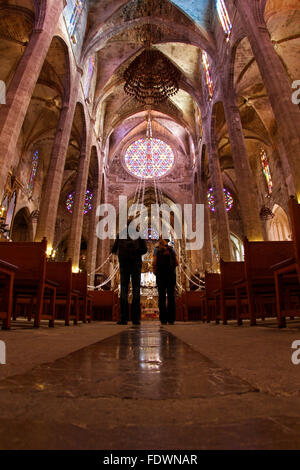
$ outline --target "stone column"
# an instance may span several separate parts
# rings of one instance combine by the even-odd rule
[[[206,181],[201,180],[198,174],[198,180],[200,180],[199,187],[200,203],[204,204],[204,245],[202,251],[202,269],[203,271],[207,270],[211,268],[213,263],[213,246],[211,225],[210,214],[210,210],[208,205],[207,194],[207,185]]]
[[[215,211],[218,241],[220,258],[221,258],[225,261],[231,261],[232,256],[231,251],[230,230],[228,216],[226,209],[223,187],[223,182],[219,160],[216,139],[212,132],[210,139],[207,144],[208,159],[210,176],[212,186],[214,195],[215,205]]]
[[[32,33],[30,40],[19,62],[11,83],[7,91],[6,101],[6,105],[1,105],[0,122],[0,146],[2,154],[6,157],[0,159],[0,191],[2,192],[11,166],[14,159],[15,149],[32,95],[57,26],[60,15],[64,7],[64,1],[48,0],[45,15],[45,20],[42,29],[35,28]]]
[[[77,178],[76,180],[74,204],[73,208],[71,224],[71,228],[68,241],[67,259],[72,258],[72,267],[74,271],[79,269],[80,250],[82,233],[84,212],[84,208],[90,162],[91,152],[91,140],[90,129],[86,131],[86,138],[83,142],[79,161]]]
[[[200,191],[199,182],[198,171],[197,173],[197,177],[194,181],[193,202],[193,231],[197,230],[196,229],[196,207],[198,204],[202,204],[200,196]],[[202,250],[194,250],[190,253],[191,263],[191,269],[193,273],[196,269],[200,271],[201,271],[202,267]]]
[[[269,32],[265,23],[263,16],[261,4],[258,0],[234,0],[237,9],[249,40],[265,86],[267,90],[278,128],[279,135],[283,142],[289,162],[291,180],[294,186],[299,200],[300,200],[300,167],[299,163],[300,157],[300,111],[298,106],[294,104],[291,99],[293,92],[290,81],[280,57],[276,52],[272,43]]]
[[[243,132],[240,114],[234,98],[230,99],[227,96],[224,101],[224,108],[230,141],[232,155],[235,171],[237,176],[236,183],[238,191],[238,195],[241,208],[244,231],[244,235],[251,241],[256,241],[263,240],[263,236],[262,227],[259,215],[259,210],[257,198],[257,190],[251,169],[246,147]]]
[[[39,211],[36,210],[31,213],[30,217],[32,224],[33,236],[33,240],[34,240],[37,228],[37,225],[39,217]]]
[[[96,215],[97,209],[100,204],[101,196],[102,174],[102,166],[98,176],[98,180],[95,184],[93,190],[93,204],[92,209],[90,214],[89,225],[89,236],[87,256],[87,265],[88,281],[90,285],[94,285],[94,272],[97,266],[96,267],[97,258],[98,238],[96,234],[97,219]]]
[[[43,192],[39,218],[35,240],[40,241],[46,236],[48,247],[52,247],[55,233],[55,226],[61,190],[63,179],[65,163],[76,105],[76,99],[78,91],[78,86],[76,86],[72,92],[70,103],[69,105],[64,105],[61,112],[52,150],[49,167],[43,188]],[[79,79],[73,81],[79,84]]]
[[[107,257],[108,256],[107,251],[107,242],[104,240],[99,240],[97,250],[97,267],[101,266]],[[107,202],[105,192],[105,186],[103,172],[103,167],[105,156],[105,152],[101,150],[101,177],[100,175],[101,181],[100,180],[99,183],[101,187],[100,196],[100,204],[105,204],[103,203]],[[101,269],[99,273],[101,272],[106,274],[108,273],[108,269],[109,263],[107,262]]]

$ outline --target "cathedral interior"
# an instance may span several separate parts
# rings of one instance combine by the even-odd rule
[[[300,5],[298,0],[0,0],[0,278],[0,396],[1,404],[0,449],[300,449],[300,353],[300,233]],[[173,214],[166,225],[167,236],[179,259],[176,275],[176,325],[160,325],[156,280],[152,267],[153,252],[161,234],[162,218],[154,226],[145,218],[142,232],[149,250],[143,258],[141,281],[141,326],[119,325],[120,279],[118,259],[111,254],[112,242],[119,230],[120,200],[127,211],[142,205],[150,215],[153,206],[190,208],[194,217],[201,213],[201,223],[192,222],[194,236],[202,242],[191,249],[185,225],[182,237],[177,236]],[[100,237],[99,222],[111,208],[115,209],[115,230],[112,237]]]

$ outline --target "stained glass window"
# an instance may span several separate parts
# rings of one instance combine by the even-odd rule
[[[87,190],[86,193],[84,208],[84,214],[86,214],[92,209],[92,205],[93,193],[89,190]],[[66,207],[69,212],[72,213],[74,204],[75,192],[72,192],[68,194],[66,200]]]
[[[218,264],[220,261],[219,254],[218,250],[216,246],[215,245],[213,249],[215,257]]]
[[[224,0],[217,0],[217,10],[220,22],[225,33],[227,37],[228,39],[230,35],[232,30],[232,24],[230,20],[229,16]]]
[[[95,55],[94,55],[89,58],[89,60],[88,69],[86,75],[84,83],[84,93],[85,99],[87,99],[89,95],[91,84],[95,68]]]
[[[160,139],[152,138],[142,138],[131,144],[128,148],[125,155],[125,164],[130,173],[136,177],[145,178],[152,178],[161,177],[171,169],[174,163],[174,155],[171,147]]]
[[[227,213],[228,212],[232,209],[233,205],[233,198],[230,192],[225,188],[223,188],[225,199],[225,204]],[[213,188],[210,188],[208,191],[207,196],[208,200],[208,204],[212,212],[215,212],[215,198],[213,192]]]
[[[214,89],[213,85],[213,81],[211,75],[209,62],[207,53],[204,50],[202,53],[202,62],[204,66],[205,74],[206,81],[209,93],[210,98],[212,98]]]
[[[35,178],[37,170],[38,164],[39,154],[38,150],[36,150],[33,155],[32,160],[30,177],[28,183],[28,188],[30,195],[31,195],[33,191]]]
[[[262,170],[265,177],[268,189],[269,194],[271,194],[273,189],[273,183],[270,170],[269,164],[266,152],[262,149],[260,153],[261,162],[262,166]]]
[[[68,30],[70,35],[73,36],[78,22],[84,7],[85,1],[86,0],[69,0],[71,5],[73,8],[72,13],[69,20],[68,26]]]

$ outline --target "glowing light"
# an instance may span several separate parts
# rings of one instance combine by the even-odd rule
[[[53,246],[48,246],[47,249],[46,253],[48,257],[51,256],[53,248],[51,247]]]
[[[231,194],[227,189],[223,188],[225,199],[225,204],[227,213],[228,212],[232,209],[233,205],[233,198]],[[209,207],[212,212],[215,212],[216,208],[215,207],[215,198],[213,192],[213,188],[210,188],[207,193],[208,203]]]
[[[232,24],[229,17],[228,11],[225,4],[224,0],[217,0],[216,6],[220,22],[227,38],[229,38],[230,35],[232,30]]]
[[[141,273],[141,286],[144,287],[156,287],[156,277],[153,272],[147,272],[145,273]]]
[[[214,89],[213,81],[211,75],[209,62],[207,53],[204,51],[202,51],[202,62],[204,67],[205,73],[206,82],[208,89],[210,99],[213,97]]]
[[[125,164],[130,173],[135,176],[142,178],[155,178],[160,177],[167,173],[172,167],[174,163],[174,155],[171,147],[159,139],[153,138],[142,138],[132,143],[128,148],[125,155]]]
[[[48,259],[55,259],[56,255],[56,250],[54,250],[52,246],[48,246],[46,251],[46,255]]]
[[[273,190],[273,183],[271,175],[270,169],[266,152],[262,149],[260,153],[260,157],[262,166],[262,170],[265,177],[268,189],[269,194],[271,194]]]
[[[92,205],[93,193],[89,190],[87,190],[86,193],[84,208],[84,214],[86,214],[92,209]],[[69,212],[72,213],[74,204],[75,192],[71,192],[73,193],[69,193],[66,199],[66,207]]]

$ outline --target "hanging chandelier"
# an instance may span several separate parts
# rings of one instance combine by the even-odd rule
[[[164,102],[179,91],[180,72],[166,56],[158,50],[151,47],[152,42],[160,42],[163,34],[160,28],[148,21],[142,28],[142,40],[144,44],[144,51],[134,59],[124,73],[123,77],[125,81],[124,90],[128,95],[132,96],[139,102],[147,106]],[[154,10],[158,5],[158,0],[145,0],[145,16],[152,18],[154,15]]]
[[[263,204],[260,211],[260,216],[261,220],[265,220],[265,221],[273,219],[275,216],[275,215],[270,208],[270,196],[271,195],[267,194],[265,196],[267,200],[267,204]]]
[[[151,49],[149,45],[141,54],[134,59],[124,73],[125,84],[124,89],[127,94],[133,96],[136,100],[145,105],[154,104],[158,104],[164,101],[171,96],[175,95],[179,89],[180,72],[166,56],[156,49]]]
[[[263,205],[260,211],[260,218],[263,220],[269,220],[273,219],[275,215],[274,214],[271,210],[270,208],[265,205]]]

